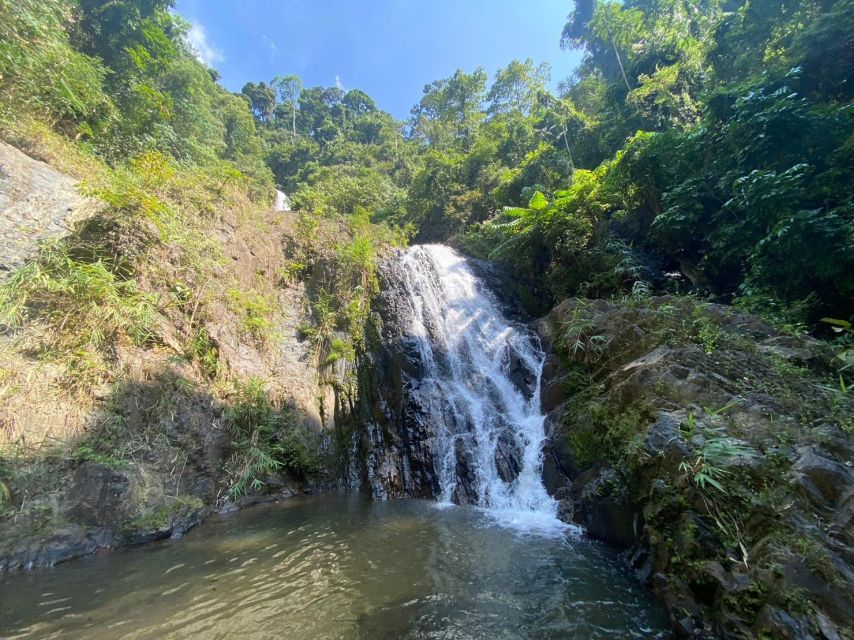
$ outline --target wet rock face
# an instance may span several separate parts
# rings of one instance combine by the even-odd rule
[[[79,525],[70,525],[61,529],[55,530],[47,540],[24,541],[0,556],[0,571],[8,570],[29,569],[37,567],[52,566],[78,557],[87,555],[102,547],[108,546],[113,540],[103,531],[92,532]]]
[[[382,499],[407,497],[432,498],[439,492],[432,451],[432,443],[436,436],[435,430],[418,401],[424,371],[416,342],[401,334],[399,327],[399,298],[392,293],[396,275],[389,265],[381,274],[384,290],[377,319],[383,330],[372,337],[372,351],[362,356],[359,368],[359,414],[364,420],[364,427],[355,433],[350,475],[374,497]]]
[[[455,444],[456,468],[456,473],[458,481],[454,489],[452,497],[453,501],[459,504],[473,504],[477,503],[478,497],[475,487],[476,480],[473,462],[464,440],[458,440]]]
[[[456,481],[450,498],[457,503],[476,503],[480,499],[476,463],[472,457],[474,428],[468,417],[455,414],[445,398],[437,397],[436,388],[424,363],[423,342],[409,334],[410,301],[404,282],[406,276],[397,260],[391,258],[382,265],[379,273],[382,293],[375,305],[375,334],[369,336],[369,348],[359,365],[359,421],[354,427],[355,435],[349,474],[352,483],[380,499],[405,497],[434,498],[441,493],[439,474],[443,461],[439,459],[437,445],[443,422],[457,424],[458,432],[453,443]],[[500,426],[499,419],[496,451],[494,455],[495,468],[501,480],[510,484],[522,470],[522,449],[509,425]],[[536,376],[525,363],[521,354],[511,348],[501,364],[503,373],[526,397],[533,395],[537,382]],[[500,270],[486,263],[465,262],[487,285],[494,284]],[[441,343],[434,341],[432,347],[433,366],[443,371],[451,366],[448,354],[443,352]],[[501,310],[511,315],[517,311],[508,295],[498,300]],[[428,325],[424,328],[431,336],[438,328]],[[498,406],[501,399],[494,397],[486,400]]]
[[[511,483],[517,478],[521,471],[521,463],[520,461],[522,453],[514,436],[508,428],[501,431],[498,437],[495,455],[495,462],[499,477],[506,483]]]
[[[393,348],[382,348],[371,360],[371,365],[363,366],[362,381],[363,395],[360,401],[372,407],[363,433],[357,436],[354,464],[360,468],[359,477],[373,496],[382,499],[407,497],[428,498],[438,495],[439,486],[434,467],[432,443],[436,435],[434,426],[427,418],[417,400],[420,383],[417,360],[407,358],[404,353]]]
[[[519,322],[527,322],[531,319],[531,315],[525,308],[517,294],[517,281],[514,275],[500,263],[492,261],[469,258],[466,263],[469,268],[489,289],[497,301],[502,311],[505,316]]]
[[[854,470],[829,458],[827,453],[816,447],[803,447],[799,449],[800,456],[793,467],[797,473],[796,482],[802,487],[812,500],[822,506],[834,507],[839,505],[854,493]]]
[[[639,529],[639,515],[633,510],[625,486],[614,469],[606,467],[601,469],[593,469],[580,476],[572,485],[572,503],[578,507],[573,510],[573,516],[584,523],[589,534],[612,545],[625,548],[631,545],[637,537]]]
[[[523,391],[524,395],[528,397],[532,396],[536,389],[537,380],[535,374],[526,365],[519,354],[514,350],[511,349],[508,361],[504,364],[506,375],[517,388]]]

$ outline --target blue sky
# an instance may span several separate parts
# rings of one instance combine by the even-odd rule
[[[568,0],[177,0],[177,12],[194,25],[190,37],[202,59],[221,73],[223,85],[238,92],[246,81],[270,80],[275,75],[298,74],[306,86],[339,84],[344,89],[361,88],[374,98],[379,107],[402,119],[408,116],[410,107],[420,99],[424,84],[452,74],[458,67],[468,71],[482,65],[491,75],[511,60],[529,58],[552,65],[552,84],[569,75],[580,55],[559,49],[560,32],[572,5]]]

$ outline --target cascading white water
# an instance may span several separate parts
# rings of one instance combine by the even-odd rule
[[[540,386],[544,355],[535,335],[504,317],[495,298],[482,285],[462,256],[443,245],[416,245],[407,250],[400,262],[406,301],[402,330],[415,342],[425,373],[413,395],[438,433],[434,453],[441,492],[440,501],[448,504],[458,497],[461,468],[465,469],[468,496],[495,514],[498,519],[516,524],[556,523],[556,502],[547,494],[541,479],[545,418],[540,409]],[[513,451],[513,473],[501,472],[499,460],[507,460],[506,451]],[[526,378],[523,384],[516,384],[510,376]],[[461,465],[460,456],[466,456],[466,465]]]

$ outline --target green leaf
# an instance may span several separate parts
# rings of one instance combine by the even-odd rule
[[[550,205],[547,199],[540,191],[536,191],[532,197],[529,203],[529,207],[532,211],[539,212],[544,210]]]
[[[724,492],[724,488],[712,475],[702,472],[698,472],[694,477],[695,482],[699,487],[704,488],[707,483],[722,492]]]
[[[819,321],[832,325],[836,327],[840,327],[844,330],[851,330],[852,326],[850,322],[842,319],[833,318],[827,317],[823,317]]]

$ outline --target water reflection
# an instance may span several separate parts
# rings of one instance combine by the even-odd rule
[[[487,515],[472,508],[437,508],[427,501],[372,503],[357,497],[327,496],[254,508],[207,523],[179,540],[93,557],[45,571],[0,577],[0,638],[276,638],[313,639],[636,638],[652,637],[665,626],[661,611],[622,569],[612,553],[569,532],[561,537],[524,536],[494,524]]]

